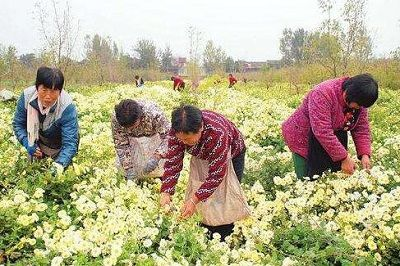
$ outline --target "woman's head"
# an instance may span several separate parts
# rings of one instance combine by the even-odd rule
[[[378,85],[377,83],[370,74],[361,74],[350,78],[343,83],[342,88],[344,92],[345,102],[352,108],[356,108],[361,106],[367,108],[373,105],[376,101],[378,97]]]
[[[130,99],[124,99],[126,100],[122,100],[119,104],[115,106],[115,110],[116,118],[119,124],[123,127],[129,128],[132,127],[136,127],[140,121],[140,119],[143,113],[141,106],[135,101]]]
[[[184,105],[175,109],[172,113],[172,128],[175,132],[175,136],[179,139],[185,144],[191,146],[196,144],[200,140],[203,124],[202,119],[202,115],[201,110],[194,106],[190,105]]]
[[[38,92],[38,98],[41,103],[45,107],[49,107],[53,105],[57,100],[63,88],[64,82],[64,77],[62,73],[59,69],[46,67],[43,66],[38,69],[36,79],[35,85]]]

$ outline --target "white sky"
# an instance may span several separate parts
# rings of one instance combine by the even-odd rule
[[[170,45],[174,55],[187,56],[189,43],[187,30],[190,25],[194,26],[203,33],[202,37],[204,41],[212,39],[216,45],[221,45],[226,52],[235,59],[254,60],[280,59],[279,46],[279,40],[285,27],[295,28],[302,27],[308,30],[313,30],[318,27],[323,19],[317,0],[255,0],[237,1],[215,0],[147,0],[143,1],[123,0],[106,1],[94,0],[69,0],[73,16],[80,24],[80,34],[76,54],[83,54],[83,39],[86,34],[92,35],[97,33],[104,37],[108,36],[127,52],[132,54],[134,45],[139,38],[152,39],[159,48],[164,48],[166,44]],[[0,45],[15,45],[19,54],[38,51],[42,44],[38,29],[38,23],[33,14],[35,1],[23,0],[0,0]],[[374,54],[378,56],[386,55],[400,45],[400,0],[369,0],[367,8],[367,25],[374,39]],[[336,0],[341,4],[343,0]]]

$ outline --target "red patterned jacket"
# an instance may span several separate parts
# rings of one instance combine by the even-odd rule
[[[161,192],[165,192],[171,194],[175,193],[175,186],[178,180],[180,172],[183,166],[183,161],[185,150],[190,154],[204,160],[208,160],[209,171],[205,181],[200,187],[195,194],[198,199],[204,201],[213,193],[222,181],[227,170],[228,162],[228,154],[230,150],[233,158],[240,154],[243,150],[245,146],[243,138],[240,132],[233,123],[220,114],[210,111],[202,110],[203,128],[200,139],[194,146],[188,146],[175,137],[175,133],[172,128],[169,134],[168,149],[164,166],[164,174],[162,178],[162,183]]]

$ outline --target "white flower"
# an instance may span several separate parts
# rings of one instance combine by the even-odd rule
[[[151,239],[147,239],[143,241],[143,243],[144,247],[149,248],[152,244],[152,240]]]
[[[38,226],[34,233],[34,237],[37,238],[41,238],[43,235],[43,230],[41,226]]]
[[[34,194],[33,193],[33,198],[38,198],[36,199],[41,198],[43,197],[43,193],[46,192],[41,188],[37,188]]]
[[[51,223],[45,222],[43,224],[43,228],[45,232],[50,234],[53,230],[54,229],[53,225],[49,224]]]
[[[16,195],[15,195],[13,200],[15,204],[20,204],[26,201],[26,197],[24,195],[18,194]]]
[[[283,260],[282,265],[283,266],[292,266],[296,264],[298,262],[294,260],[293,260],[289,257],[287,257]]]
[[[34,249],[34,255],[38,257],[44,257],[49,253],[45,251],[40,249]]]
[[[60,266],[63,261],[63,258],[60,256],[56,256],[58,257],[54,257],[51,262],[51,266]]]
[[[38,203],[40,204],[36,204],[35,207],[35,211],[40,212],[44,211],[48,208],[47,204],[43,203]]]
[[[97,247],[94,247],[91,251],[91,255],[94,257],[98,257],[102,253],[101,248]]]

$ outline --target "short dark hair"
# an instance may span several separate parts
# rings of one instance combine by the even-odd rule
[[[370,74],[366,73],[365,74],[361,74],[350,78],[343,83],[342,88],[346,93],[346,102],[349,103],[354,102],[361,106],[367,108],[371,106],[375,103],[378,98],[378,84]]]
[[[202,124],[202,113],[200,109],[194,106],[190,105],[183,105],[173,110],[172,115],[172,128],[175,132],[188,134],[191,133],[198,133],[201,128]]]
[[[41,67],[37,69],[36,81],[35,84],[37,90],[40,85],[42,85],[47,88],[55,90],[62,90],[64,85],[64,78],[63,74],[60,69],[56,68],[52,68],[44,66]]]
[[[123,99],[119,104],[115,106],[115,110],[116,118],[119,124],[124,127],[128,127],[131,126],[142,116],[143,112],[141,107],[136,101],[129,99]]]
[[[170,79],[173,81],[175,79],[174,75],[173,77],[172,75]]]
[[[139,75],[135,75],[135,79],[139,79]]]

